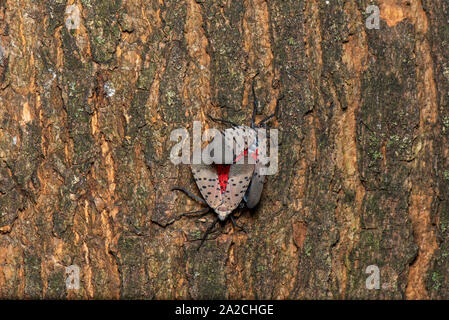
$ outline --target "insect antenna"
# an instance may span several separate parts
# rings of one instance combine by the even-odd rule
[[[255,81],[254,80],[255,76],[253,79],[252,86],[253,104],[253,111],[251,123],[251,128],[255,128],[256,123],[255,122],[257,108],[258,102],[255,93],[255,89],[254,85]],[[256,75],[257,77],[257,74]]]

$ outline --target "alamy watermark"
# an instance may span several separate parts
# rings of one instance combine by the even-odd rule
[[[80,288],[80,270],[79,266],[75,265],[70,265],[65,269],[66,277],[65,282],[67,290],[79,290]]]
[[[244,164],[242,163],[255,164],[257,160],[261,166],[259,172],[262,175],[272,175],[276,174],[278,167],[278,129],[269,129],[269,135],[266,128],[242,129],[238,128],[226,129],[223,134],[220,130],[211,128],[206,130],[202,133],[201,121],[193,121],[193,151],[191,157],[191,144],[189,131],[185,128],[179,128],[172,131],[170,137],[171,141],[177,142],[172,148],[170,154],[170,160],[174,165],[183,164]],[[256,148],[251,156],[245,157],[241,156],[245,151],[245,144],[249,149]],[[206,147],[202,148],[202,143],[210,142]]]
[[[365,288],[368,290],[381,290],[379,289],[388,290],[394,290],[396,287],[395,283],[397,276],[395,272],[391,268],[387,268],[387,270],[384,270],[382,278],[381,277],[381,272],[380,268],[376,265],[370,265],[365,268],[365,273],[369,275],[365,281]]]
[[[80,25],[80,10],[78,6],[74,5],[68,5],[66,9],[65,14],[67,17],[65,21],[66,28],[70,31],[71,30],[75,30],[79,29]]]
[[[380,10],[378,6],[374,5],[371,5],[367,7],[366,12],[367,14],[371,14],[367,17],[366,22],[366,28],[371,30],[372,29],[380,29]]]
[[[380,270],[378,266],[374,265],[370,265],[366,268],[365,272],[366,274],[370,274],[365,283],[366,287],[366,289],[371,290],[376,289],[380,289]]]

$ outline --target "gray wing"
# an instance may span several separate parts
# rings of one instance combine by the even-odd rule
[[[245,194],[244,199],[248,208],[253,208],[259,203],[263,189],[264,184],[265,180],[265,175],[260,175],[260,169],[264,167],[260,159],[261,154],[266,155],[267,147],[267,141],[265,137],[260,137],[263,139],[260,141],[256,140],[253,144],[249,146],[248,155],[250,157],[256,157],[256,161],[254,173],[251,179],[251,182]]]
[[[259,203],[263,189],[265,178],[265,176],[259,174],[260,163],[258,163],[255,167],[254,173],[252,177],[251,182],[245,194],[244,199],[248,208],[253,208]]]

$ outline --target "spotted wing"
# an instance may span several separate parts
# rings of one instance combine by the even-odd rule
[[[196,183],[199,189],[201,194],[211,208],[215,210],[221,205],[222,201],[222,197],[219,182],[217,171],[216,167],[213,165],[197,164],[195,165],[191,165],[191,169]]]
[[[231,211],[235,209],[241,202],[246,192],[251,180],[251,178],[253,175],[255,164],[234,164],[230,167],[228,184],[224,193],[224,199],[223,203],[219,208],[220,211]]]

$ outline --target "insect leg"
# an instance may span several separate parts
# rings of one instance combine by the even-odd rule
[[[207,117],[209,117],[212,121],[216,122],[220,122],[226,124],[228,124],[232,126],[237,127],[238,125],[228,120],[216,118],[213,117],[208,114],[207,113]]]
[[[243,209],[247,207],[245,202],[243,201],[239,204],[238,208],[241,209]]]
[[[204,209],[194,211],[186,212],[181,214],[180,217],[190,215],[194,215],[196,217],[195,213],[196,214],[200,214],[197,216],[202,216],[209,212],[210,208],[208,207],[206,208],[202,208]]]
[[[176,190],[184,192],[186,195],[195,200],[198,202],[202,203],[207,205],[206,201],[203,199],[197,196],[191,192],[182,187],[178,186],[176,186],[171,189],[171,191],[172,191]]]
[[[284,97],[284,95],[282,95],[277,99],[276,103],[275,112],[261,121],[259,122],[259,126],[264,126],[265,122],[266,122],[276,116],[277,116],[279,109],[279,103]]]
[[[211,233],[212,230],[216,224],[219,220],[219,219],[218,215],[213,222],[208,228],[205,233],[202,239],[200,244],[197,249],[198,250],[200,249],[207,237],[209,233]]]
[[[234,217],[233,216],[233,215],[228,216],[230,217],[232,224],[233,222],[234,227],[235,227],[246,233],[247,233],[246,229],[244,227],[237,224]]]

